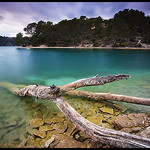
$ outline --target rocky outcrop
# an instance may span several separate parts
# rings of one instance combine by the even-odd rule
[[[131,113],[133,114],[124,115],[126,114],[120,115],[119,115],[115,118],[114,123],[115,129],[119,130],[123,132],[132,133],[137,133],[143,130],[150,125],[150,119],[147,114],[143,113],[137,113],[139,114]]]

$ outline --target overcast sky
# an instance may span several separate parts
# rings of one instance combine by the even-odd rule
[[[113,18],[116,13],[127,8],[130,9],[138,10],[144,12],[146,16],[150,16],[150,2],[0,2],[0,35],[3,36],[15,37],[17,33],[22,32],[23,34],[23,30],[29,23],[36,22],[37,22],[41,20],[46,21],[50,21],[54,23],[54,24],[57,23],[62,20],[67,19],[73,19],[74,17],[78,18],[82,15],[84,15],[88,17],[88,18],[101,16],[104,19],[108,19]]]

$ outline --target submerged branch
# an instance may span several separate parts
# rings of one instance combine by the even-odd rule
[[[150,99],[148,98],[143,98],[128,96],[124,95],[112,94],[111,92],[109,93],[95,93],[87,91],[75,90],[71,90],[73,91],[68,91],[64,93],[68,95],[80,96],[93,99],[96,100],[108,100],[119,101],[131,103],[145,105],[150,106]]]
[[[104,143],[110,145],[114,147],[131,148],[149,148],[150,146],[150,139],[127,133],[109,129],[105,128],[99,126],[94,124],[83,117],[73,108],[69,105],[67,101],[61,96],[63,92],[64,93],[66,94],[73,95],[82,96],[98,100],[103,99],[123,101],[147,105],[149,105],[150,99],[133,97],[108,93],[94,93],[85,91],[73,90],[75,89],[83,86],[102,85],[111,82],[129,78],[130,76],[128,75],[121,74],[117,75],[111,75],[103,77],[98,77],[96,76],[92,78],[82,79],[62,86],[56,87],[55,85],[49,86],[51,87],[39,85],[30,85],[16,91],[15,93],[20,96],[32,96],[36,98],[52,100],[57,106],[72,123],[78,128],[84,132],[88,135],[94,140],[99,143]]]

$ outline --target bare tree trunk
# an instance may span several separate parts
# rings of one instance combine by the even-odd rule
[[[69,94],[75,94],[79,96],[91,97],[92,98],[97,96],[99,100],[100,99],[109,99],[111,98],[115,100],[118,99],[119,101],[136,102],[137,99],[138,102],[142,100],[135,97],[131,97],[120,95],[113,94],[109,93],[91,93],[84,91],[76,91],[73,89],[84,86],[100,85],[111,82],[123,79],[127,79],[131,76],[127,75],[119,74],[121,75],[116,75],[101,77],[101,78],[96,76],[92,78],[90,78],[79,80],[69,84],[57,87],[53,85],[49,87],[40,85],[30,85],[16,91],[15,93],[20,96],[33,96],[37,98],[44,99],[48,99],[53,101],[57,106],[72,123],[78,128],[84,132],[97,142],[100,142],[111,145],[115,147],[130,148],[149,148],[150,146],[150,139],[138,136],[123,132],[113,130],[100,127],[100,126],[94,124],[83,117],[73,108],[72,108],[62,96],[62,92]],[[149,104],[149,99],[144,99],[142,103],[150,105]],[[93,96],[92,94],[97,94]]]

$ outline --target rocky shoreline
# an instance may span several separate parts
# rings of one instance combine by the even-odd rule
[[[43,113],[43,109],[39,107],[38,103],[33,102],[34,106],[36,110],[33,115],[33,117],[26,125],[26,129],[24,134],[28,136],[22,140],[22,143],[13,141],[9,143],[6,143],[0,146],[5,148],[10,147],[10,148],[14,147],[19,148],[113,148],[109,145],[104,144],[100,143],[97,143],[88,136],[83,132],[74,127],[74,126],[60,111],[51,113],[47,112]],[[82,98],[66,96],[65,97],[68,101],[76,110],[79,113],[85,118],[90,121],[99,126],[110,129],[129,133],[134,134],[145,137],[150,138],[150,114],[146,113],[140,113],[135,110],[134,112],[126,108],[113,103],[108,101],[103,101],[101,102],[92,100],[87,100],[86,98]]]

